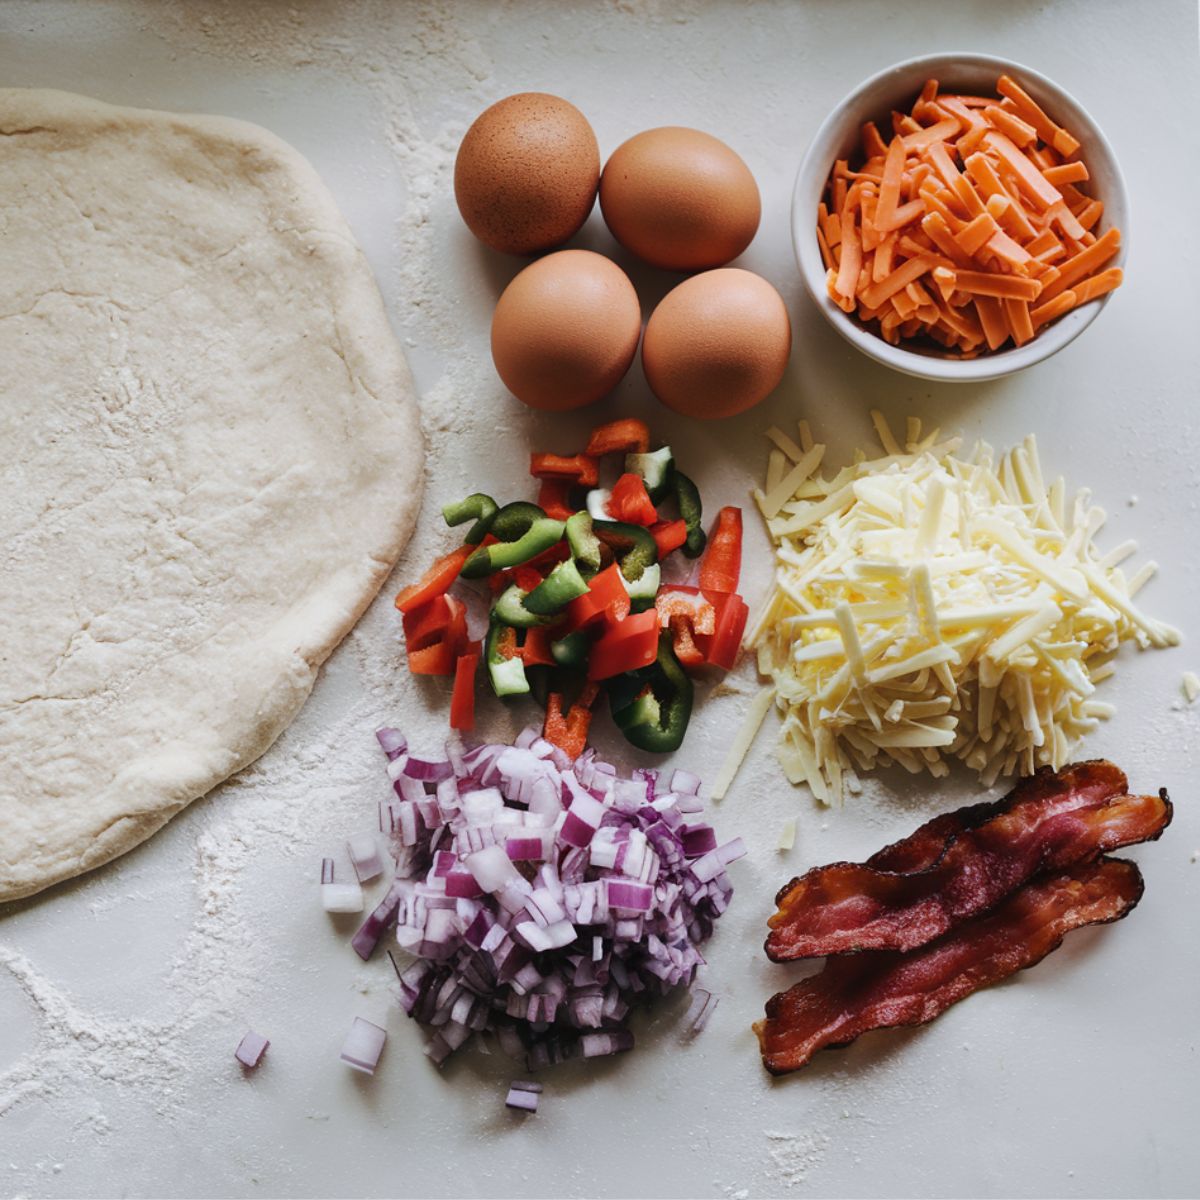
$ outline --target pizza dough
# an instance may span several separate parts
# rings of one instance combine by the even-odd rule
[[[264,752],[304,703],[320,666],[376,593],[412,532],[423,482],[423,449],[412,383],[369,268],[331,197],[305,160],[266,130],[231,120],[117,108],[58,91],[0,90],[0,686],[0,901],[21,897],[110,860],[148,837],[183,807]]]

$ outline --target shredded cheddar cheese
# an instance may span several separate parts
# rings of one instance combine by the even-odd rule
[[[940,440],[937,429],[922,439],[920,421],[910,420],[902,446],[879,413],[871,413],[884,454],[857,460],[829,478],[818,473],[825,449],[803,429],[800,446],[776,429],[768,437],[788,462],[774,467],[769,490],[754,492],[775,546],[775,582],[747,636],[782,716],[779,756],[790,781],[807,784],[821,801],[834,804],[858,789],[858,774],[887,763],[942,777],[949,759],[961,759],[989,786],[999,775],[1064,765],[1078,741],[1114,710],[1094,696],[1096,682],[1112,674],[1114,654],[1123,642],[1158,648],[1178,643],[1178,631],[1142,613],[1133,598],[1156,569],[1152,562],[1128,577],[1119,564],[1137,548],[1127,542],[1105,555],[1093,541],[1106,516],[1084,490],[1069,501],[1062,479],[1045,486],[1033,436],[997,460],[986,443],[960,457],[960,439]]]

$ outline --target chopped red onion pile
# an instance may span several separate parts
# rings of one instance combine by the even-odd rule
[[[355,1069],[367,1074],[373,1074],[378,1063],[387,1037],[386,1031],[379,1026],[360,1017],[356,1017],[343,1045],[340,1056],[343,1061]]]
[[[664,791],[657,770],[637,769],[626,779],[588,748],[574,763],[533,729],[524,730],[514,745],[465,746],[453,736],[442,760],[411,755],[400,732],[383,728],[376,736],[386,755],[396,798],[381,804],[381,829],[390,836],[398,871],[385,896],[353,938],[352,945],[365,960],[393,923],[399,945],[416,959],[398,972],[404,1011],[433,1030],[425,1052],[439,1065],[475,1033],[494,1033],[502,1049],[535,1069],[573,1056],[594,1057],[632,1049],[627,1017],[633,1005],[692,982],[703,959],[699,951],[733,894],[725,868],[745,853],[741,839],[719,846],[712,828],[695,818],[702,810],[697,775],[676,769]],[[708,991],[697,990],[690,1022],[701,1028],[716,1002]]]
[[[235,1057],[246,1068],[253,1069],[258,1066],[266,1050],[269,1046],[269,1040],[253,1031],[247,1031],[239,1043],[235,1051]]]

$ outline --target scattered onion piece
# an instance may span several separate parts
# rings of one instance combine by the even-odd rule
[[[373,1075],[380,1058],[387,1036],[384,1029],[357,1016],[343,1044],[340,1056],[342,1061],[353,1068],[364,1073]]]
[[[246,1069],[253,1069],[257,1067],[270,1043],[268,1039],[251,1030],[246,1033],[239,1043],[235,1051],[235,1057]]]
[[[508,1108],[530,1114],[537,1113],[540,1095],[543,1091],[542,1085],[538,1082],[514,1080],[510,1085],[506,1097],[505,1103]]]

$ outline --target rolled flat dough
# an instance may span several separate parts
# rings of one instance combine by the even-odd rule
[[[0,662],[0,901],[21,897],[109,861],[150,836],[184,806],[262,754],[300,709],[322,662],[355,622],[394,565],[415,524],[423,478],[423,449],[412,383],[368,266],[327,190],[300,154],[259,127],[231,120],[119,108],[58,91],[2,89],[0,93]]]

